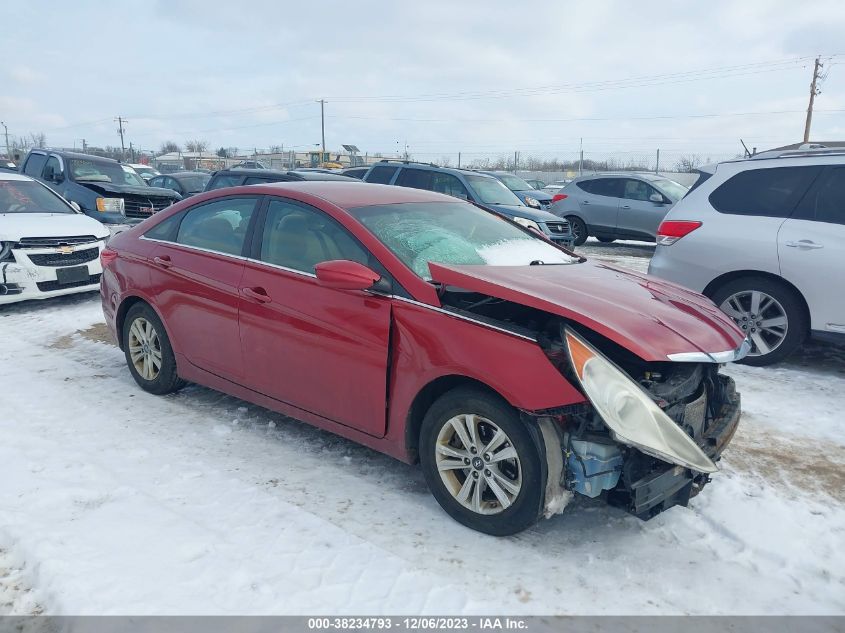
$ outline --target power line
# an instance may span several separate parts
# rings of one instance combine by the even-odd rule
[[[747,64],[656,75],[650,75],[602,81],[522,88],[503,90],[446,93],[433,93],[413,95],[349,96],[332,97],[334,102],[400,102],[505,98],[536,95],[560,92],[580,92],[659,85],[758,74],[762,72],[775,72],[799,67],[807,62],[812,57],[800,57],[784,60]]]
[[[671,115],[631,116],[607,117],[539,118],[526,119],[514,118],[499,118],[495,119],[473,118],[423,118],[344,115],[329,115],[329,118],[392,121],[425,122],[505,123],[516,122],[516,123],[531,122],[549,123],[562,122],[608,121],[623,120],[665,120],[691,118],[709,118],[755,116],[791,114],[805,112],[801,110],[780,110],[778,111],[766,111],[748,112]],[[845,109],[834,109],[830,110],[817,110],[816,113],[838,113],[845,112]]]

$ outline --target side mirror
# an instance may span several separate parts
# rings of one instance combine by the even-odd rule
[[[363,290],[371,288],[381,278],[379,274],[362,264],[348,260],[332,260],[319,263],[315,266],[316,276],[319,283],[324,286],[337,289],[354,290]]]
[[[649,200],[654,203],[663,204],[664,202],[664,197],[659,193],[653,193],[649,196]]]
[[[82,210],[79,204],[75,201],[70,201],[69,203],[72,208],[78,213],[82,213]]]

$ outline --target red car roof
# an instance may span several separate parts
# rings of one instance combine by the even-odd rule
[[[447,195],[419,189],[358,182],[318,181],[300,181],[298,182],[281,182],[251,185],[250,189],[270,190],[266,193],[281,193],[285,191],[295,191],[316,196],[345,209],[371,205],[422,202],[454,202],[455,198]]]

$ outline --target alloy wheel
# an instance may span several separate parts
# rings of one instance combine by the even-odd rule
[[[507,434],[491,420],[475,414],[460,414],[449,419],[439,431],[435,448],[435,461],[440,477],[449,493],[464,507],[476,513],[485,515],[498,514],[511,506],[519,495],[522,485],[522,470],[518,454]]]
[[[746,335],[752,345],[749,356],[761,356],[771,353],[783,343],[788,331],[788,319],[787,314],[782,304],[769,294],[758,290],[747,290],[735,293],[724,300],[720,306],[721,310],[730,316]]]
[[[128,340],[129,354],[133,365],[136,371],[144,380],[153,381],[160,375],[163,359],[160,339],[152,323],[143,317],[137,317],[130,326]]]

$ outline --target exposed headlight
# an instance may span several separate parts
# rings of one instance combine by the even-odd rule
[[[526,205],[537,209],[541,209],[541,205],[537,199],[530,196],[526,196],[524,200],[524,201]]]
[[[110,198],[98,197],[96,200],[97,211],[102,212],[112,212],[125,213],[125,204],[123,198]]]
[[[542,233],[542,229],[540,228],[539,224],[531,220],[525,218],[517,217],[513,217],[513,221],[527,228],[534,229]]]
[[[586,341],[568,328],[565,336],[572,366],[586,394],[611,432],[611,436],[617,441],[665,461],[683,466],[699,472],[710,473],[718,471],[718,467],[673,420],[660,409],[643,389]]]

